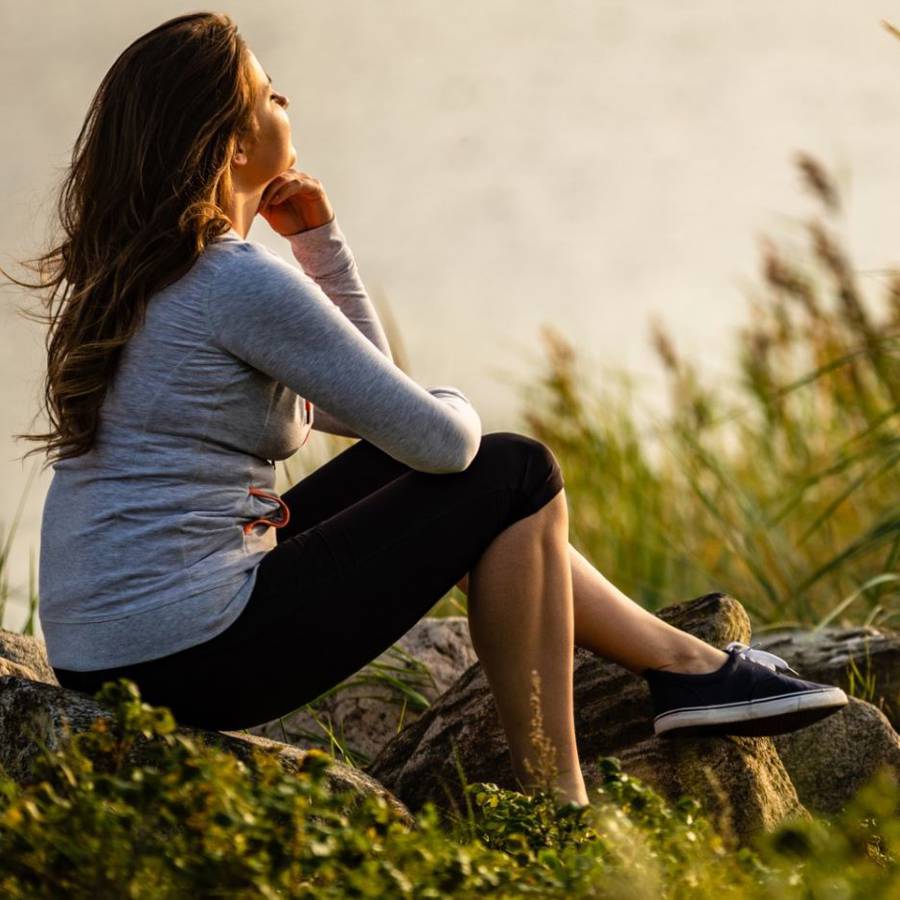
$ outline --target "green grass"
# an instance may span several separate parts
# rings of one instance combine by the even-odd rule
[[[52,751],[43,746],[33,766],[34,783],[22,788],[0,771],[0,895],[7,897],[317,897],[605,897],[626,900],[711,897],[888,897],[897,883],[900,846],[900,784],[883,768],[839,816],[787,820],[739,849],[702,815],[697,800],[688,796],[669,804],[637,778],[624,774],[616,757],[599,757],[602,782],[591,791],[591,806],[567,815],[560,812],[545,786],[529,796],[488,783],[466,784],[466,809],[444,812],[427,802],[409,825],[381,798],[332,791],[323,776],[331,757],[310,750],[298,775],[285,773],[275,760],[256,748],[249,766],[225,752],[176,733],[170,710],[144,704],[133,681],[106,684],[98,699],[114,713]],[[150,745],[139,765],[128,753],[146,740]]]

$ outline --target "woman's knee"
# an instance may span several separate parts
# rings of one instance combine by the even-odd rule
[[[485,461],[496,467],[500,477],[511,478],[524,498],[538,497],[548,499],[557,493],[565,483],[558,459],[547,445],[534,437],[510,431],[484,433],[476,459],[484,453]]]

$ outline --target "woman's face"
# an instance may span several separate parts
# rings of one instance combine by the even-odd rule
[[[251,193],[257,190],[261,193],[265,186],[275,177],[293,166],[298,157],[292,142],[290,122],[286,110],[289,102],[287,97],[275,90],[263,68],[253,53],[249,52],[251,75],[256,93],[256,115],[259,131],[255,141],[249,145],[241,142],[240,147],[246,155],[246,164],[238,168],[237,177],[243,190]]]

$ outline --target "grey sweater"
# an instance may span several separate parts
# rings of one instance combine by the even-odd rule
[[[160,658],[214,637],[235,621],[249,600],[261,559],[276,545],[276,529],[285,512],[275,488],[275,461],[291,456],[306,440],[311,429],[365,439],[413,469],[434,474],[465,470],[479,449],[483,425],[466,395],[451,385],[422,388],[393,362],[385,335],[339,224],[333,221],[286,239],[299,266],[233,229],[209,245],[188,273],[151,298],[144,323],[125,347],[103,403],[96,443],[89,453],[55,462],[41,525],[38,610],[51,666],[85,672]]]

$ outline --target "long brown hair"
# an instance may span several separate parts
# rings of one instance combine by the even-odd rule
[[[44,468],[57,459],[82,455],[93,448],[103,401],[124,345],[142,323],[150,296],[187,273],[210,241],[233,226],[222,209],[234,197],[229,165],[237,141],[258,134],[247,46],[230,16],[221,13],[199,12],[172,18],[133,41],[113,63],[93,97],[58,191],[57,208],[64,239],[41,256],[21,263],[41,276],[38,284],[22,282],[0,269],[14,283],[30,289],[52,288],[42,300],[48,314],[25,315],[49,326],[46,337],[47,363],[42,396],[52,428],[48,433],[13,435],[43,444],[23,455],[44,451],[49,455]]]

